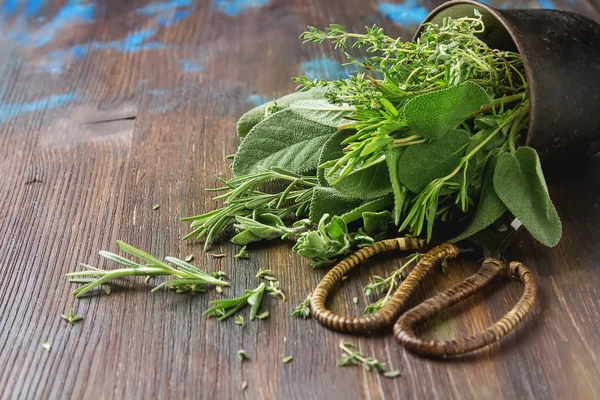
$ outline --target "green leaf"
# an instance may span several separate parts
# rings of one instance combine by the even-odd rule
[[[255,126],[242,142],[234,158],[233,167],[234,176],[246,175],[263,171],[267,168],[278,167],[294,173],[303,173],[316,170],[318,165],[318,160],[322,147],[328,138],[335,133],[336,129],[306,119],[288,109],[276,113],[266,119]]]
[[[430,143],[426,143],[409,146],[401,156],[398,162],[396,174],[401,183],[414,193],[420,193],[429,183],[435,179],[441,178],[451,173],[458,165],[465,152],[470,140],[470,136],[465,130],[453,130],[441,138]]]
[[[313,100],[302,100],[296,101],[290,105],[290,109],[307,119],[324,125],[336,128],[349,122],[345,117],[349,115],[354,109],[354,107],[347,105],[338,105],[329,103],[326,99],[315,99]]]
[[[304,92],[295,92],[282,97],[274,101],[269,102],[254,108],[242,115],[237,124],[237,132],[239,137],[245,137],[253,127],[264,119],[267,109],[276,106],[281,109],[284,109],[290,106],[293,102],[302,100],[317,99],[322,99],[329,88],[317,87]]]
[[[397,147],[389,150],[385,153],[387,165],[394,196],[394,207],[393,211],[394,223],[398,226],[403,211],[407,205],[408,193],[407,187],[403,185],[399,177],[399,163],[402,155],[405,151],[407,147]]]
[[[387,231],[387,226],[393,222],[392,214],[387,210],[377,212],[373,212],[369,211],[362,213],[364,230],[367,235],[373,236],[379,233]]]
[[[456,86],[420,95],[410,100],[403,109],[405,119],[412,133],[431,139],[439,139],[451,130],[456,128],[473,113],[485,105],[490,103],[489,95],[481,86],[469,81]]]
[[[451,242],[457,242],[468,238],[488,227],[500,218],[507,210],[507,209],[494,190],[494,174],[498,159],[498,155],[491,155],[486,163],[483,180],[482,189],[477,208],[470,223],[465,230],[457,237],[451,240]]]
[[[319,168],[317,174],[319,182],[324,186],[332,186],[340,192],[346,195],[357,198],[368,200],[380,197],[391,192],[392,187],[387,170],[387,166],[384,159],[374,165],[362,169],[358,169],[338,181],[339,176],[339,172],[327,176],[330,169]],[[338,159],[344,155],[343,151],[344,147],[341,143],[355,132],[348,130],[343,130],[337,132],[327,140],[322,149],[319,159],[319,165],[325,164],[325,162]]]
[[[394,198],[392,194],[388,194],[377,199],[366,202],[351,210],[341,215],[342,219],[348,224],[358,220],[359,219],[364,216],[365,213],[370,212],[375,213],[390,208],[393,204]]]
[[[508,153],[501,155],[496,166],[493,183],[494,189],[498,196],[515,217],[519,219],[536,240],[545,245],[551,247],[555,246],[561,238],[562,228],[559,217],[550,199],[538,156],[536,151],[529,147],[521,147],[514,154]]]
[[[342,215],[360,206],[364,201],[360,199],[350,197],[343,194],[333,188],[327,187],[315,187],[313,190],[313,195],[310,208],[309,217],[310,221],[316,223],[320,221],[323,215],[327,214],[332,215]]]

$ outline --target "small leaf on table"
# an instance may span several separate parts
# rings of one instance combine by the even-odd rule
[[[507,153],[500,156],[496,166],[493,183],[494,189],[498,196],[515,217],[519,219],[536,240],[545,245],[551,247],[555,246],[561,238],[562,232],[562,224],[549,196],[537,152],[531,147],[521,147],[513,154]]]

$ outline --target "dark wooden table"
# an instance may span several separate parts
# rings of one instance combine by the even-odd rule
[[[305,73],[332,77],[342,72],[327,60],[342,58],[328,46],[302,45],[297,38],[307,24],[321,27],[334,22],[355,30],[377,22],[391,34],[409,39],[420,18],[440,1],[401,1],[394,15],[374,1],[273,0],[237,1],[165,1],[156,3],[108,1],[86,2],[56,0],[52,1],[6,1],[2,7],[0,69],[0,397],[30,399],[81,398],[219,398],[290,399],[519,398],[591,399],[600,397],[600,156],[593,157],[584,173],[553,178],[549,189],[564,223],[564,236],[558,247],[548,250],[525,236],[507,254],[533,268],[541,286],[539,301],[525,324],[500,344],[463,359],[440,361],[416,357],[399,347],[388,331],[371,337],[352,337],[323,329],[316,321],[291,318],[291,312],[325,274],[291,252],[291,244],[283,242],[251,247],[250,260],[234,260],[235,246],[225,241],[212,250],[227,255],[219,259],[208,257],[201,244],[180,241],[188,231],[179,218],[211,210],[216,206],[204,189],[218,185],[218,177],[229,173],[225,156],[234,152],[238,143],[234,128],[237,118],[256,103],[290,92],[295,85],[288,78]],[[80,269],[81,262],[110,268],[97,255],[100,249],[115,250],[119,238],[161,257],[195,255],[197,265],[211,271],[224,270],[233,284],[223,295],[230,296],[257,285],[254,275],[261,268],[272,268],[289,300],[266,300],[271,317],[241,328],[231,320],[221,322],[201,316],[209,301],[219,296],[214,292],[192,296],[163,291],[151,294],[142,280],[128,280],[125,289],[76,301],[64,273]],[[519,284],[497,285],[445,314],[426,327],[428,334],[449,338],[483,329],[509,309],[521,292]],[[403,373],[398,379],[388,379],[356,367],[336,368],[339,340],[346,339]],[[359,315],[368,300],[360,291],[370,274],[388,271],[401,260],[383,259],[372,268],[351,275],[333,307]],[[457,282],[476,270],[474,261],[452,262],[447,276],[438,275],[418,293],[421,300]],[[600,1],[540,1],[542,5],[576,10],[600,20]],[[73,304],[86,319],[72,327],[59,317]],[[236,358],[236,350],[244,348],[252,360],[242,364]],[[506,5],[537,6],[537,2],[497,1]],[[283,365],[281,358],[292,354],[293,362]],[[42,349],[42,341],[51,343],[50,353]]]

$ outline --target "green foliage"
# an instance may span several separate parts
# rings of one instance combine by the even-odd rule
[[[290,105],[290,109],[301,116],[311,121],[335,128],[336,128],[341,126],[349,122],[346,118],[355,108],[344,104],[337,105],[329,102],[324,98],[321,99],[296,101]]]
[[[310,305],[311,299],[311,295],[308,295],[307,298],[297,305],[293,313],[292,312],[292,316],[301,318],[306,319],[310,317],[311,313]]]
[[[393,212],[394,222],[397,226],[400,222],[401,217],[409,204],[410,194],[408,190],[400,180],[400,173],[401,169],[400,162],[402,156],[406,149],[406,147],[397,147],[389,150],[385,153],[388,170],[394,197],[394,205]]]
[[[319,184],[323,186],[332,186],[340,192],[351,197],[368,200],[380,197],[392,191],[391,184],[385,163],[383,159],[379,162],[369,167],[356,170],[339,180],[339,173],[331,175],[327,172],[332,168],[327,166],[331,160],[336,160],[343,156],[344,147],[341,143],[345,140],[353,133],[351,130],[341,130],[336,133],[327,140],[322,149],[319,159],[319,169],[317,173]]]
[[[328,223],[329,215],[325,213],[319,222],[316,230],[305,232],[299,235],[293,250],[300,255],[311,260],[314,268],[325,266],[334,262],[338,257],[349,253],[356,247],[360,247],[373,244],[373,239],[360,231],[356,233],[350,233],[345,222],[341,217],[334,215]]]
[[[164,262],[151,255],[121,241],[117,241],[118,247],[127,254],[146,262],[146,264],[140,264],[108,251],[99,251],[100,256],[108,260],[124,266],[124,268],[109,270],[104,270],[82,264],[87,270],[78,272],[74,272],[66,274],[70,281],[77,281],[81,277],[92,277],[89,281],[74,291],[77,298],[85,295],[92,290],[115,280],[129,276],[143,276],[147,278],[158,276],[171,276],[175,278],[163,282],[155,287],[152,292],[166,286],[180,293],[191,291],[198,292],[204,292],[209,285],[228,286],[227,282],[222,280],[218,275],[207,273],[180,259],[172,257],[166,257]]]
[[[457,237],[451,241],[456,242],[471,237],[489,226],[498,220],[508,209],[496,194],[493,187],[494,174],[498,159],[498,155],[493,155],[488,160],[485,169],[482,186],[481,194],[477,208],[467,228]]]
[[[490,97],[501,98],[525,93],[527,85],[524,78],[524,70],[521,58],[517,53],[490,48],[481,38],[485,28],[482,16],[475,12],[474,16],[456,19],[446,18],[441,25],[426,24],[420,38],[414,42],[405,42],[386,36],[381,28],[374,26],[364,34],[348,33],[339,25],[333,25],[324,32],[312,27],[300,37],[306,41],[320,43],[328,39],[337,47],[344,49],[349,46],[366,50],[366,57],[360,61],[347,54],[348,62],[364,69],[366,73],[361,72],[347,78],[335,81],[319,80],[310,81],[304,77],[296,78],[300,91],[316,87],[329,87],[326,97],[334,104],[348,104],[356,108],[349,118],[355,122],[346,126],[356,129],[356,133],[347,140],[344,154],[333,166],[330,173],[340,171],[342,178],[358,168],[364,168],[378,161],[390,147],[405,146],[423,142],[424,138],[438,138],[448,131],[457,127],[484,105],[490,103]]]
[[[468,81],[456,86],[430,92],[417,96],[407,102],[403,109],[404,117],[411,133],[430,139],[440,139],[448,132],[463,123],[466,119],[485,105],[490,104],[490,98],[486,91],[479,85],[470,81]]]
[[[311,222],[316,223],[320,221],[325,214],[334,215],[343,215],[355,209],[363,204],[364,200],[355,198],[342,194],[334,188],[316,186],[313,191],[313,195],[310,208],[309,218]]]
[[[311,89],[303,92],[294,92],[278,99],[264,104],[254,108],[242,115],[238,121],[237,126],[237,130],[238,136],[242,138],[246,136],[254,126],[270,115],[287,108],[293,103],[297,101],[317,99],[322,99],[328,90],[326,86]]]
[[[299,174],[316,171],[318,164],[318,158],[322,147],[329,136],[334,133],[337,129],[311,121],[297,114],[289,109],[285,109],[270,116],[255,126],[243,140],[234,158],[233,167],[234,176],[241,176],[260,172],[265,169],[276,167]]]
[[[520,147],[514,154],[508,153],[501,155],[496,166],[493,182],[494,189],[498,196],[515,217],[519,219],[531,234],[541,243],[552,248],[558,243],[562,234],[562,228],[560,220],[549,196],[547,188],[537,153],[534,149],[527,147]]]
[[[470,136],[465,130],[453,130],[438,140],[436,140],[426,143],[409,146],[399,159],[398,163],[397,176],[402,184],[414,193],[420,193],[432,181],[443,177],[451,173],[458,165],[464,155],[470,140]]]
[[[277,216],[260,218],[263,224],[267,220],[276,222],[274,228],[281,229],[280,220],[289,216],[304,217],[308,215],[308,211],[311,201],[313,187],[317,184],[316,176],[301,176],[275,167],[258,173],[241,176],[227,180],[221,180],[225,186],[211,190],[215,192],[225,192],[214,199],[223,199],[225,204],[222,208],[203,214],[181,219],[189,222],[192,231],[183,238],[185,240],[195,236],[197,240],[206,237],[205,249],[224,231],[237,221],[239,226],[243,228],[248,223],[247,219],[257,220],[259,216],[266,214]],[[237,239],[239,243],[249,243],[255,238],[266,235],[265,231],[260,232],[248,232]],[[263,192],[264,187],[278,183],[281,187],[280,191]],[[263,238],[270,238],[269,234]]]

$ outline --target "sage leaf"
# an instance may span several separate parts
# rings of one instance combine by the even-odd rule
[[[268,168],[279,167],[291,172],[300,174],[316,170],[321,149],[328,138],[335,133],[337,129],[308,120],[289,109],[275,113],[256,125],[242,142],[234,158],[233,167],[234,176],[246,175],[263,171]]]
[[[470,140],[470,136],[465,130],[453,130],[438,140],[427,143],[412,145],[407,148],[399,159],[396,174],[401,183],[414,193],[419,193],[434,179],[442,178],[452,172],[458,165],[465,152]]]
[[[482,87],[475,83],[468,81],[457,86],[438,90],[420,95],[408,101],[403,110],[405,120],[413,133],[431,139],[439,139],[451,130],[456,128],[468,117],[483,106],[490,103],[490,97]]]
[[[471,237],[489,226],[495,222],[508,210],[494,190],[494,173],[498,159],[498,155],[491,155],[488,160],[485,167],[480,198],[475,212],[471,221],[465,230],[457,237],[451,240],[451,242],[457,242]]]
[[[378,212],[374,212],[368,211],[363,213],[363,224],[365,233],[370,236],[374,236],[381,233],[385,233],[389,224],[393,223],[393,219],[392,214],[387,210]]]
[[[334,188],[328,187],[315,187],[313,190],[313,195],[310,207],[309,216],[310,221],[317,224],[325,214],[334,215],[342,215],[358,207],[365,202],[363,200],[351,197],[341,193]]]
[[[238,136],[242,138],[246,136],[254,126],[260,122],[265,118],[268,109],[281,110],[288,108],[295,101],[315,99],[322,99],[329,88],[323,87],[317,87],[304,92],[295,92],[282,97],[276,100],[268,102],[250,110],[241,116],[237,123],[237,130]]]
[[[401,183],[399,176],[399,164],[401,156],[405,151],[407,147],[397,147],[389,150],[385,153],[386,157],[386,160],[394,197],[394,206],[393,213],[394,223],[398,226],[403,211],[407,205],[408,193],[408,189]]]
[[[354,109],[354,107],[347,105],[339,105],[330,103],[325,99],[314,99],[312,100],[301,100],[293,102],[290,106],[290,109],[307,119],[324,125],[336,128],[349,122],[345,117],[349,115]]]
[[[375,213],[388,208],[393,205],[394,198],[392,194],[388,194],[377,199],[371,200],[363,203],[357,207],[345,213],[341,216],[344,222],[348,224],[358,220],[362,217],[364,220],[364,215],[369,212]]]
[[[497,163],[494,174],[493,184],[495,192],[514,216],[519,219],[536,240],[545,246],[552,247],[556,245],[562,236],[562,225],[548,193],[537,152],[529,147],[520,147],[514,154],[508,153],[501,155]]]
[[[323,186],[332,186],[340,192],[346,195],[357,198],[368,200],[377,198],[392,192],[392,188],[386,163],[383,157],[381,161],[366,168],[360,168],[339,180],[339,172],[328,176],[329,168],[319,168],[317,174],[319,182],[323,182]],[[319,165],[323,165],[325,162],[338,159],[344,155],[343,151],[344,147],[341,143],[354,132],[347,130],[343,130],[337,132],[327,140],[321,151],[319,159]]]

